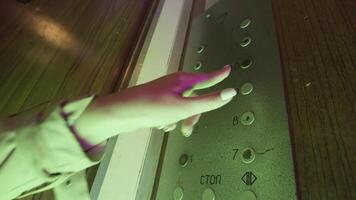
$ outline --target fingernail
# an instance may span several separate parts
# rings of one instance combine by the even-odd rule
[[[224,89],[221,93],[220,96],[223,101],[230,99],[233,97],[237,94],[236,90],[232,88],[226,88],[228,89]]]
[[[231,68],[231,65],[229,64],[227,65],[226,65],[223,67],[224,69]]]
[[[177,127],[174,125],[170,127],[166,130],[169,132],[170,131],[172,131]]]
[[[188,129],[184,131],[183,134],[186,138],[187,137],[191,136],[193,130],[192,129]]]

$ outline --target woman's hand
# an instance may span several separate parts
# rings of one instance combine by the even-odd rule
[[[82,136],[92,142],[97,143],[117,134],[134,130],[140,128],[157,127],[169,131],[174,129],[178,121],[183,120],[182,127],[182,133],[186,136],[190,135],[201,114],[221,107],[229,103],[236,94],[236,92],[233,88],[229,88],[222,91],[217,91],[210,94],[200,96],[194,95],[194,90],[202,89],[210,87],[222,81],[230,74],[231,66],[225,66],[222,70],[209,73],[191,73],[179,72],[165,76],[147,83],[126,89],[126,90],[106,96],[99,97],[93,101],[89,107],[78,120],[75,125]]]

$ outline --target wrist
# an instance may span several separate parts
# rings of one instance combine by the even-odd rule
[[[119,130],[115,126],[114,118],[115,118],[111,112],[106,112],[101,108],[97,106],[97,99],[95,99],[87,108],[78,119],[74,122],[74,126],[76,130],[79,137],[82,138],[92,144],[96,145],[101,143],[105,141],[109,138],[113,136],[119,134],[115,131]]]

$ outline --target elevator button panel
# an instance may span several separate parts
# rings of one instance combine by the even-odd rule
[[[195,91],[200,95],[227,88],[235,88],[239,93],[230,103],[219,109],[203,114],[190,137],[184,137],[178,128],[167,135],[156,179],[156,185],[153,199],[158,200],[180,199],[185,200],[275,200],[279,199],[288,200],[296,199],[296,187],[288,123],[284,97],[283,81],[274,25],[271,0],[220,0],[217,4],[192,22],[182,64],[182,71],[194,73],[217,71],[227,64],[233,66],[230,76],[221,83],[208,89]]]

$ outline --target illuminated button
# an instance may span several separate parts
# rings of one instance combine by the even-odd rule
[[[246,112],[242,114],[241,119],[241,123],[246,126],[250,125],[254,122],[255,118],[253,113],[251,112]]]
[[[253,91],[254,87],[253,87],[252,83],[248,83],[250,82],[243,84],[240,90],[243,95],[247,95],[249,94]]]
[[[203,192],[202,196],[202,200],[215,200],[215,194],[213,190],[209,188],[208,188]]]
[[[246,19],[244,20],[240,23],[240,27],[243,29],[248,27],[251,23],[251,20],[250,19]]]
[[[176,200],[182,200],[183,198],[183,193],[184,195],[183,190],[181,187],[177,187],[174,192],[173,195],[173,199]]]
[[[240,197],[237,199],[246,200],[257,200],[257,198],[254,192],[250,191],[244,191]]]
[[[252,163],[255,159],[255,153],[254,149],[251,148],[247,148],[243,150],[242,155],[242,160],[243,162],[249,164],[247,163]]]
[[[183,167],[186,167],[188,163],[189,159],[189,156],[187,154],[183,154],[183,156],[182,154],[179,160],[179,164]]]
[[[211,17],[211,14],[209,13],[204,16],[208,19]]]

